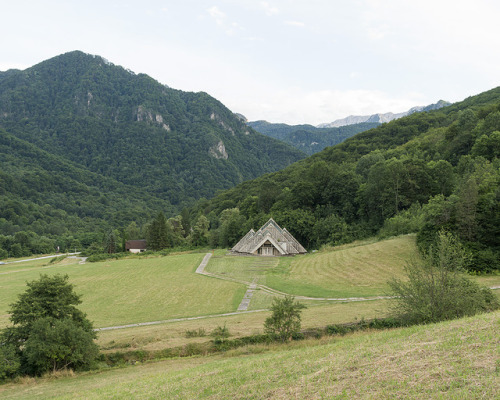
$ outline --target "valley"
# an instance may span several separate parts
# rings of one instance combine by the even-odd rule
[[[0,398],[390,398],[413,397],[492,398],[500,391],[496,355],[500,292],[500,87],[452,104],[443,102],[400,115],[379,116],[357,124],[319,128],[309,125],[270,124],[265,121],[249,123],[207,93],[176,90],[144,74],[136,74],[101,57],[74,50],[27,68],[0,73],[0,362]],[[308,308],[301,310],[301,329],[282,342],[264,326],[287,294]],[[94,325],[71,308],[43,314],[62,293],[41,290],[41,301],[16,302],[36,279],[65,284],[77,294],[70,298]],[[255,235],[253,254],[286,254],[292,248],[284,235],[275,237],[267,233],[287,230],[300,244],[300,256],[273,257],[228,253],[243,236],[272,219],[276,224]],[[97,355],[75,373],[56,349],[77,336]],[[415,299],[413,314],[396,309],[404,299]],[[131,240],[143,244],[135,255],[126,251]],[[26,325],[10,327],[16,317]],[[408,292],[395,292],[395,282]],[[77,253],[79,258],[58,253]]]

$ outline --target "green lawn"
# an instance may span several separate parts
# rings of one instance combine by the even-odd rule
[[[68,274],[70,282],[75,286],[75,291],[82,295],[82,303],[80,307],[94,323],[96,327],[108,326],[168,319],[172,318],[213,314],[235,311],[239,304],[246,290],[244,285],[201,276],[194,273],[205,253],[195,253],[153,258],[131,258],[97,263],[75,264],[60,263],[50,268],[46,268],[34,261],[35,265],[29,263],[17,264],[16,272],[0,275],[0,328],[8,325],[8,313],[9,305],[16,300],[18,294],[24,291],[26,282],[38,278],[41,273],[52,275],[57,273]]]
[[[382,331],[361,332],[343,337],[302,342],[279,346],[253,346],[235,350],[218,356],[176,359],[124,368],[59,378],[26,379],[19,383],[0,386],[0,398],[5,399],[154,399],[334,399],[386,399],[390,398],[433,399],[496,399],[500,391],[498,334],[500,327],[500,312],[432,325]]]

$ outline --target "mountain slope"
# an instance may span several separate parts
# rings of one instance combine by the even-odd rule
[[[168,201],[154,197],[137,188],[91,172],[86,169],[59,156],[51,154],[0,129],[0,162],[2,166],[0,173],[0,232],[5,235],[12,235],[21,230],[32,231],[39,235],[60,236],[71,234],[79,234],[81,239],[83,234],[125,225],[135,220],[140,226],[149,221],[158,209],[171,210]]]
[[[231,187],[238,183],[281,168],[304,157],[302,153],[280,142],[264,136],[247,127],[218,101],[204,93],[188,93],[166,87],[144,74],[136,75],[99,57],[77,52],[72,52],[48,60],[24,71],[9,71],[0,77],[0,126],[18,138],[33,144],[46,151],[76,163],[90,171],[126,184],[140,187],[145,191],[179,206],[201,197],[210,197],[218,190]]]
[[[352,136],[360,132],[371,129],[379,125],[379,123],[361,123],[343,127],[327,128],[317,128],[311,125],[292,125],[270,123],[266,121],[253,121],[246,124],[259,132],[263,134],[285,142],[310,155],[318,152],[322,150],[326,147],[335,145]]]

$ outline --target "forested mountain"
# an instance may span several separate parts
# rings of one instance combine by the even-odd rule
[[[470,268],[481,272],[500,268],[500,87],[439,110],[411,115],[358,134],[337,145],[324,150],[277,172],[241,184],[219,195],[210,201],[200,201],[191,213],[192,217],[202,214],[211,222],[211,243],[230,247],[251,228],[260,227],[271,215],[281,226],[285,227],[307,248],[316,248],[324,244],[334,245],[375,234],[387,236],[418,231],[418,243],[423,248],[428,248],[441,228],[457,235],[473,256]]]
[[[143,74],[136,75],[99,57],[77,52],[72,52],[48,60],[24,71],[9,71],[0,75],[0,125],[5,131],[50,153],[66,159],[90,171],[126,184],[135,186],[177,206],[204,196],[212,196],[217,190],[229,188],[245,180],[280,169],[301,158],[305,155],[285,144],[262,135],[247,127],[234,114],[215,99],[204,93],[189,93],[172,89]]]
[[[331,128],[318,128],[311,125],[290,125],[279,123],[270,123],[266,121],[253,121],[246,124],[259,132],[263,134],[285,142],[310,155],[318,152],[329,146],[335,145],[356,134],[373,128],[379,125],[379,122],[361,123],[347,126]]]
[[[56,242],[65,248],[93,243],[109,229],[122,229],[133,221],[139,227],[150,221],[160,210],[170,217],[200,197],[210,197],[220,190],[229,188],[241,182],[284,167],[306,155],[286,144],[254,131],[217,100],[204,93],[190,93],[172,89],[143,74],[137,75],[102,58],[76,51],[50,59],[23,71],[9,70],[0,74],[0,259],[8,254],[17,255],[52,251]]]

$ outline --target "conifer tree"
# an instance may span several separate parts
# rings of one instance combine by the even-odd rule
[[[169,245],[169,231],[167,221],[165,215],[161,211],[147,228],[147,236],[148,248],[155,251],[161,250],[167,248]]]

